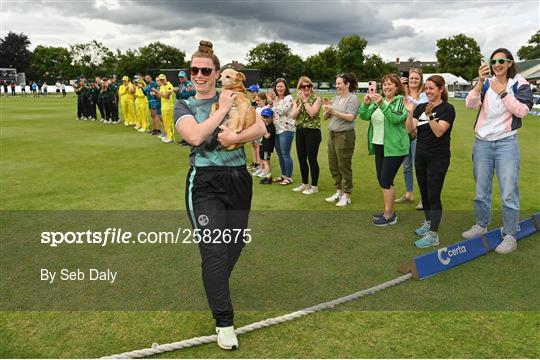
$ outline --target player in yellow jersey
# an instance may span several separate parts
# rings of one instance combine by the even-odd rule
[[[146,82],[141,78],[136,81],[135,101],[136,119],[136,129],[140,132],[146,132],[148,129],[148,100],[145,91]]]
[[[135,118],[134,97],[135,89],[128,76],[124,76],[122,79],[122,84],[119,88],[118,92],[120,101],[121,108],[124,116],[124,125],[127,127],[135,124]]]
[[[174,129],[173,116],[175,99],[174,86],[169,82],[164,74],[160,74],[157,79],[160,86],[159,92],[155,94],[161,99],[161,103],[162,121],[166,136],[161,139],[165,143],[173,143],[174,139]]]

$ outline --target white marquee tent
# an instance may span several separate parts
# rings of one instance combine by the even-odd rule
[[[452,87],[457,85],[459,86],[463,86],[470,85],[470,82],[466,80],[459,76],[456,76],[450,73],[438,73],[434,74],[423,74],[423,79],[424,81],[428,78],[433,75],[439,75],[443,77],[447,86],[452,86]]]

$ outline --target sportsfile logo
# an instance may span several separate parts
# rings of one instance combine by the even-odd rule
[[[452,257],[454,257],[460,254],[463,254],[467,252],[466,246],[462,246],[460,245],[455,248],[449,251],[446,247],[439,249],[437,253],[438,259],[443,265],[448,265],[451,261]]]

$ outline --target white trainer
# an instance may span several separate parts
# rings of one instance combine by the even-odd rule
[[[310,186],[309,188],[303,191],[302,190],[302,194],[309,195],[313,194],[318,193],[318,187]]]
[[[342,195],[340,199],[336,205],[338,207],[343,207],[348,205],[351,204],[351,200],[350,197],[346,196],[347,195]]]
[[[228,327],[216,327],[217,339],[218,346],[223,349],[228,350],[233,350],[238,348],[238,341],[235,333],[234,326],[230,326]]]
[[[292,189],[295,192],[302,192],[310,188],[311,187],[307,184],[302,184]]]
[[[495,248],[495,252],[496,252],[500,254],[507,254],[517,250],[517,242],[515,237],[511,235],[507,234],[508,235],[505,235],[501,243]]]
[[[485,228],[477,224],[474,224],[470,229],[462,233],[461,236],[466,239],[468,239],[483,235],[483,234],[487,233],[487,228]]]
[[[335,202],[340,200],[342,196],[342,193],[340,192],[336,192],[336,193],[329,197],[324,200],[327,202],[331,202],[329,203]]]

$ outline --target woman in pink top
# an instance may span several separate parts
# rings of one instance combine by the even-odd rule
[[[517,131],[521,126],[522,120],[533,106],[533,96],[529,85],[525,79],[518,74],[512,54],[507,49],[501,48],[494,51],[489,60],[489,65],[481,65],[479,69],[479,80],[475,87],[470,91],[466,99],[466,107],[480,110],[474,127],[476,138],[473,149],[474,176],[476,183],[476,189],[474,203],[476,214],[476,223],[468,230],[462,233],[463,238],[470,238],[482,235],[487,232],[487,227],[490,223],[492,184],[493,177],[496,172],[501,194],[503,217],[502,242],[496,247],[495,251],[502,254],[509,253],[517,249],[515,235],[519,230],[519,189],[518,185],[520,162],[520,156],[517,138]]]

